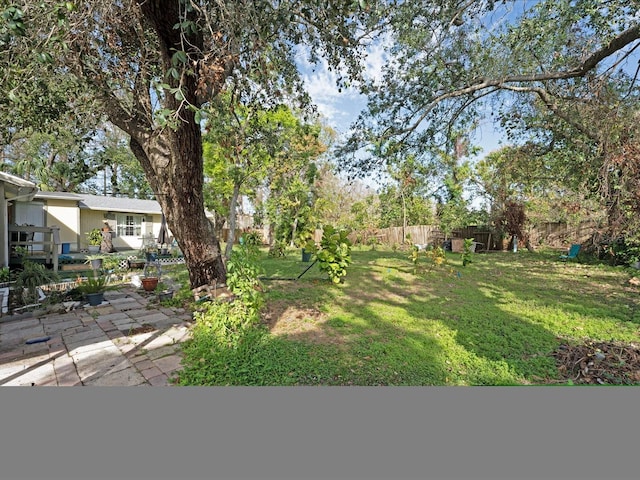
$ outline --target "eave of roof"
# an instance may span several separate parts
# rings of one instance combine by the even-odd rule
[[[78,201],[83,200],[81,196],[77,194],[68,192],[59,192],[39,191],[35,196],[35,198],[42,199],[68,200],[73,201]]]
[[[10,200],[23,199],[32,200],[35,195],[38,191],[38,187],[34,183],[16,176],[4,172],[0,172],[0,182],[5,183],[5,199]],[[7,196],[8,193],[11,196]]]

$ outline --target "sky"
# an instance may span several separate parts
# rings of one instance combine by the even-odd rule
[[[336,83],[338,76],[334,71],[329,71],[326,64],[312,65],[306,62],[303,53],[298,58],[306,88],[318,110],[328,125],[332,127],[338,134],[339,138],[347,135],[353,122],[357,119],[358,115],[366,106],[366,97],[360,94],[355,87],[339,90]],[[500,142],[504,140],[504,136],[494,128],[490,120],[482,122],[475,133],[474,144],[483,150],[474,158],[478,159],[501,147]],[[382,70],[386,62],[383,46],[377,46],[369,51],[365,67],[365,74],[368,79],[382,79]],[[378,185],[374,179],[369,179],[365,182],[375,189]]]

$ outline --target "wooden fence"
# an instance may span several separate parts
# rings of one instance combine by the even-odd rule
[[[437,226],[427,225],[417,225],[419,226],[393,227],[352,232],[349,237],[354,244],[362,244],[367,245],[374,241],[378,244],[391,246],[395,245],[399,246],[405,243],[424,245],[442,245],[445,239],[445,235]],[[530,241],[533,246],[544,245],[561,248],[573,243],[582,243],[590,238],[597,229],[596,225],[591,222],[585,222],[578,225],[569,225],[565,223],[551,222],[539,225],[529,230]],[[502,239],[497,237],[485,228],[470,226],[462,229],[454,230],[448,238],[472,238],[481,245],[476,246],[477,251],[490,250],[503,250],[509,248],[509,239]],[[236,244],[243,232],[256,232],[262,235],[264,244],[269,244],[269,229],[255,229],[245,228],[236,232]],[[316,242],[320,242],[322,235],[322,230],[316,230],[314,236]],[[227,241],[228,229],[222,229],[222,240]]]
[[[350,238],[354,243],[369,244],[372,238],[378,243],[391,246],[405,243],[404,238],[410,244],[431,245],[442,245],[445,239],[444,233],[436,226],[420,225],[421,226],[394,227],[351,233]],[[546,245],[554,247],[564,247],[571,243],[581,243],[590,238],[596,229],[596,225],[590,222],[585,222],[578,225],[569,225],[565,223],[552,222],[539,225],[529,231],[531,245]],[[472,238],[479,243],[476,250],[503,250],[508,248],[509,239],[501,239],[487,229],[474,226],[464,228],[453,231],[449,238]]]
[[[554,247],[563,247],[571,243],[583,243],[591,238],[598,229],[597,224],[593,222],[583,222],[577,225],[571,225],[566,223],[556,222],[543,223],[530,231],[530,240],[533,245],[545,244]]]

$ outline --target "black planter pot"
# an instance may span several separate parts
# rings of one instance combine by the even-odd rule
[[[304,249],[302,249],[302,262],[310,262],[312,257],[312,252],[308,252]]]
[[[158,293],[158,299],[161,301],[169,300],[173,298],[173,291],[171,290],[165,290],[163,291]]]
[[[95,306],[99,305],[103,302],[104,298],[104,292],[95,292],[97,293],[92,293],[86,294],[86,297],[88,302],[90,306]]]

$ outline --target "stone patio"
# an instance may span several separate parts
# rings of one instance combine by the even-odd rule
[[[68,312],[46,314],[37,311],[26,314],[0,317],[0,386],[167,386],[181,368],[180,343],[188,338],[192,315],[183,309],[162,307],[151,294],[128,287],[121,290],[106,292],[104,304],[94,307],[84,306]]]

